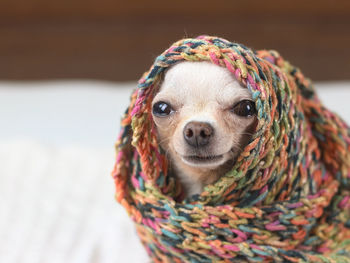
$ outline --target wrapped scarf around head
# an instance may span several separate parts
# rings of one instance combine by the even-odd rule
[[[116,145],[117,151],[116,165],[112,174],[115,179],[117,201],[121,203],[135,222],[138,234],[153,262],[350,262],[350,131],[347,125],[336,115],[325,108],[319,100],[310,82],[299,70],[288,63],[275,51],[253,51],[242,45],[215,37],[201,36],[194,39],[185,39],[177,42],[156,59],[150,70],[145,73],[131,99],[131,103],[122,121],[122,132]],[[158,144],[155,127],[151,113],[151,103],[162,76],[168,67],[183,61],[210,61],[218,66],[227,68],[239,82],[250,90],[257,109],[258,126],[251,140],[240,155],[232,169],[214,184],[206,186],[202,194],[184,200],[181,186],[174,176],[167,172],[167,159]]]

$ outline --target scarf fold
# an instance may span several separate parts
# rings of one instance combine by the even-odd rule
[[[253,51],[241,44],[233,43],[219,37],[201,36],[196,38],[183,39],[175,43],[157,58],[149,71],[144,74],[131,98],[131,102],[122,120],[122,129],[116,145],[117,154],[115,166],[112,175],[115,180],[117,201],[123,205],[135,223],[138,234],[153,262],[350,262],[350,129],[338,116],[324,107],[317,96],[311,82],[298,69],[287,62],[275,51]],[[158,145],[155,126],[151,113],[151,103],[166,69],[177,63],[186,61],[210,61],[218,66],[227,68],[241,84],[249,89],[256,106],[258,124],[249,144],[245,147],[230,171],[213,184],[205,187],[203,193],[184,199],[181,184],[168,172],[166,156]]]

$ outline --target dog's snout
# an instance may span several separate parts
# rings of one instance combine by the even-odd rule
[[[212,126],[208,123],[202,122],[196,122],[192,121],[187,124],[184,128],[183,133],[185,141],[190,145],[196,147],[204,146],[208,144],[214,132],[214,130]]]

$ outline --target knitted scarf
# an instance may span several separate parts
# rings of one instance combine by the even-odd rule
[[[123,205],[134,222],[139,236],[153,262],[350,262],[350,129],[338,116],[324,107],[317,96],[310,81],[304,77],[300,70],[287,62],[275,51],[253,51],[241,44],[233,43],[219,37],[201,36],[178,41],[158,57],[148,72],[140,79],[138,87],[132,95],[130,104],[122,120],[122,129],[116,145],[117,154],[115,167],[112,174],[115,180],[117,201]],[[185,198],[180,182],[167,169],[168,160],[158,144],[156,130],[151,113],[151,103],[166,69],[177,63],[186,61],[209,61],[220,67],[226,67],[240,83],[249,89],[256,107],[258,123],[254,135],[237,159],[232,169],[213,184],[206,186],[201,194]]]

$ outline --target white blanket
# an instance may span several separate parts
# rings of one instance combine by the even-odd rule
[[[134,227],[123,208],[114,201],[114,187],[110,172],[113,166],[113,152],[109,150],[99,150],[82,147],[55,147],[45,146],[39,143],[26,141],[11,141],[1,144],[0,151],[0,252],[0,262],[5,263],[78,263],[143,262],[147,262],[147,257],[135,233]]]
[[[47,83],[0,83],[0,263],[84,263],[147,262],[147,257],[135,233],[133,225],[122,207],[114,201],[114,184],[110,175],[114,162],[114,152],[113,145],[119,129],[119,119],[127,104],[130,93],[135,84],[115,84],[99,82],[51,82]],[[321,97],[326,105],[337,112],[350,124],[350,83],[323,83],[317,85]]]

